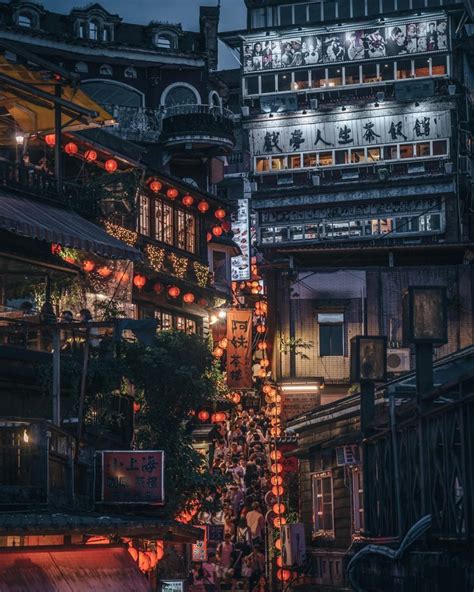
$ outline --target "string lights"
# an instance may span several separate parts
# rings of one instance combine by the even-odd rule
[[[114,224],[109,221],[105,221],[104,225],[107,232],[109,234],[115,238],[122,241],[131,246],[135,246],[138,240],[138,233],[118,225]]]
[[[161,271],[163,266],[165,255],[165,248],[160,248],[150,244],[147,244],[144,248],[145,253],[152,268],[156,271]]]
[[[193,262],[194,273],[199,287],[204,288],[208,285],[210,274],[209,267],[198,262]]]
[[[187,271],[189,262],[186,257],[179,257],[173,253],[170,253],[168,258],[171,263],[173,270],[174,275],[180,279],[184,279]]]

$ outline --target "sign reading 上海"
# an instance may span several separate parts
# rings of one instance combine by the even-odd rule
[[[246,199],[240,199],[237,203],[237,210],[232,216],[232,230],[234,234],[234,240],[240,248],[242,254],[233,258],[231,263],[232,281],[241,281],[250,279],[251,275],[250,244],[250,235],[249,228],[250,224],[249,217],[249,201]]]
[[[355,119],[340,117],[335,121],[302,124],[289,126],[256,128],[250,131],[250,141],[253,155],[277,154],[350,148],[355,147],[376,146],[386,144],[441,139],[445,139],[451,136],[451,123],[449,111],[412,112],[404,114],[380,115]]]
[[[302,34],[273,38],[247,40],[243,45],[244,67],[245,73],[333,63],[354,62],[387,57],[399,57],[448,50],[448,22],[445,16],[418,20],[405,21],[387,26],[371,27],[340,32],[336,30]]]
[[[164,451],[159,451],[139,450],[141,451],[102,451],[102,499],[103,503],[138,504],[146,504],[163,505],[165,500],[164,489]]]
[[[252,387],[252,362],[251,358],[252,332],[252,311],[243,309],[233,309],[227,313],[227,338],[228,342],[227,353],[227,384],[229,388],[238,389],[246,389]]]

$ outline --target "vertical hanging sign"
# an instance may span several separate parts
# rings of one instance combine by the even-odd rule
[[[252,388],[252,362],[251,358],[252,348],[252,310],[230,310],[227,315],[227,337],[228,341],[227,354],[227,383],[230,388],[237,389],[245,389]]]

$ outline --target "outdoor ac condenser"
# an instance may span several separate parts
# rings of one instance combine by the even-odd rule
[[[410,348],[398,348],[396,349],[387,349],[387,372],[394,373],[400,373],[410,371]]]
[[[284,566],[292,566],[296,565],[300,566],[304,564],[306,560],[305,535],[304,524],[300,523],[292,524],[283,525],[282,530],[282,557]]]

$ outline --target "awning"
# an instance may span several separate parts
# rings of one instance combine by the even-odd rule
[[[32,590],[54,592],[95,592],[99,590],[112,590],[116,592],[148,592],[152,590],[125,547],[92,547],[75,549],[70,547],[54,549],[28,548],[4,551],[0,551],[0,592],[28,592]]]
[[[0,228],[21,236],[58,244],[64,247],[74,248],[90,252],[108,258],[138,261],[142,256],[138,250],[111,236],[100,227],[86,220],[76,213],[70,210],[61,209],[42,202],[34,201],[15,194],[5,189],[0,189]]]

